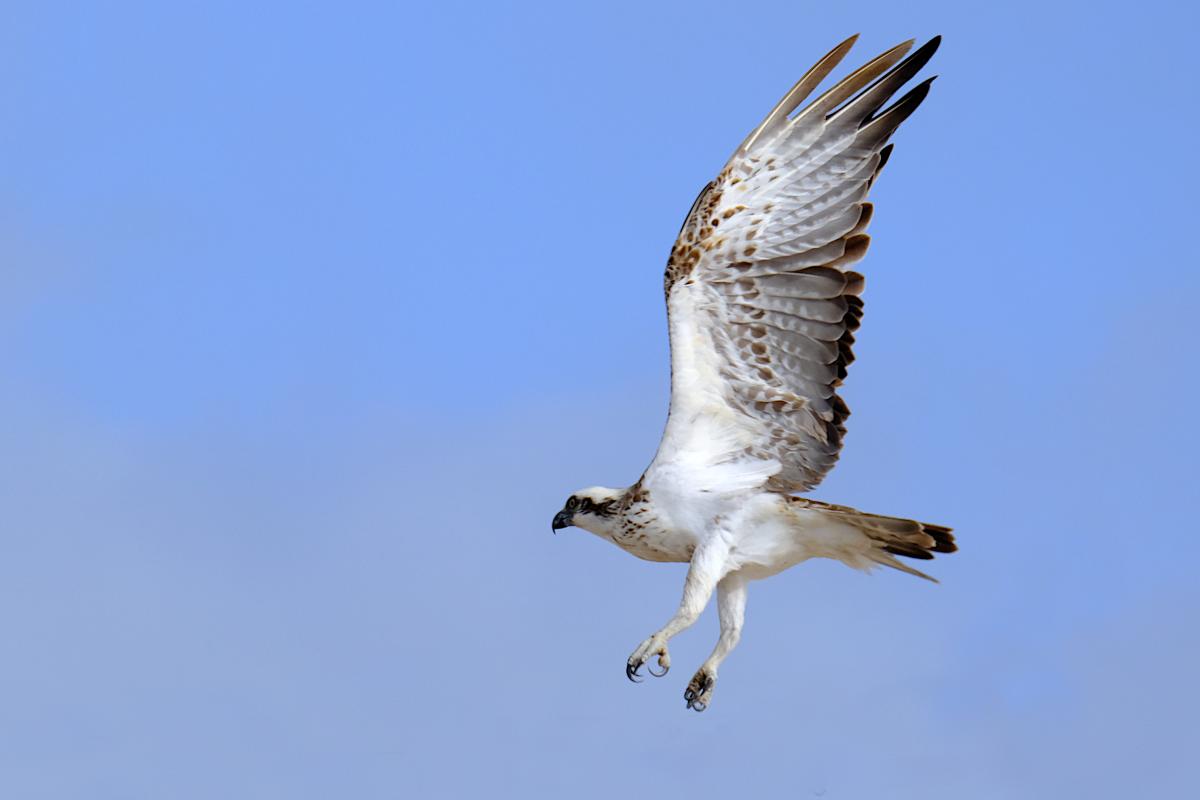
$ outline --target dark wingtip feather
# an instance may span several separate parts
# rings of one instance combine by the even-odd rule
[[[869,142],[878,142],[887,139],[919,106],[929,93],[930,85],[937,76],[933,76],[918,84],[893,104],[867,121],[859,130],[859,141],[869,146]]]
[[[900,71],[902,68],[911,75],[917,72],[929,61],[939,48],[942,36],[936,35],[928,41],[910,55],[902,64],[897,66],[896,71]]]
[[[868,180],[868,188],[872,187],[874,183],[877,179],[883,168],[887,163],[891,155],[895,144],[889,143],[879,151],[879,162],[870,178]]]
[[[880,150],[880,159],[879,164],[876,166],[875,175],[876,177],[889,160],[894,148],[894,144],[889,143]]]
[[[847,115],[861,127],[867,124],[887,100],[922,69],[929,61],[937,50],[940,43],[940,37],[934,37],[902,60],[840,108],[828,115],[828,119],[836,119]],[[909,40],[904,46],[906,51],[913,41]]]

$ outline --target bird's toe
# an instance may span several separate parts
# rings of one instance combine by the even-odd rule
[[[661,677],[669,672],[670,660],[665,639],[656,635],[644,641],[631,655],[627,661],[625,670],[627,678],[633,682],[641,682],[641,676],[640,669],[654,656],[658,656],[658,664],[661,670],[656,672],[652,666],[647,666],[648,672],[655,677]]]
[[[694,676],[685,690],[684,697],[688,708],[698,712],[703,712],[708,706],[716,680],[716,675],[702,668]]]

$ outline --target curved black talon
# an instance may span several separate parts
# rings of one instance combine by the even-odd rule
[[[651,664],[647,664],[646,667],[650,675],[651,675],[657,678],[660,678],[664,676],[668,673],[670,668],[669,665],[663,666],[661,672],[656,672]]]
[[[715,681],[706,675],[698,679],[694,677],[691,684],[685,689],[684,696],[688,708],[702,713],[707,707],[707,702],[701,698],[708,692],[711,691]]]
[[[642,678],[639,677],[638,670],[641,668],[642,664],[635,665],[633,662],[627,662],[626,670],[626,676],[631,682],[638,683],[642,682]]]

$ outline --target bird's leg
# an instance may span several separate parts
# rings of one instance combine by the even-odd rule
[[[724,575],[730,547],[726,538],[718,532],[695,548],[688,572],[680,605],[674,616],[658,631],[644,641],[631,655],[627,661],[626,674],[631,681],[637,682],[640,668],[650,657],[657,656],[661,672],[650,672],[658,678],[666,674],[671,665],[667,645],[669,639],[695,622],[707,604],[716,585]]]
[[[723,578],[718,585],[718,611],[720,623],[720,636],[713,651],[692,679],[684,693],[688,707],[698,711],[704,711],[710,700],[720,664],[738,644],[743,624],[747,593],[747,580],[739,574],[733,573]]]

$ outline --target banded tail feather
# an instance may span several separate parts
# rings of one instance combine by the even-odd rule
[[[948,554],[958,550],[952,528],[905,518],[893,517],[862,512],[850,507],[825,503],[807,498],[793,497],[794,501],[825,512],[865,534],[876,546],[876,551],[870,554],[870,558],[877,564],[890,567],[938,583],[936,579],[898,560],[896,556],[921,560],[933,560],[935,553]]]

